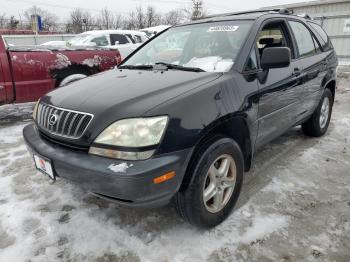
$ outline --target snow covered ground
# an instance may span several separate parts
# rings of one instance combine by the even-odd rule
[[[328,134],[322,138],[314,139],[303,136],[299,128],[295,128],[262,149],[257,154],[252,171],[246,174],[244,188],[235,211],[223,224],[210,231],[198,230],[179,219],[172,208],[168,207],[157,210],[139,210],[123,208],[90,195],[66,181],[61,180],[53,184],[44,176],[35,170],[31,158],[27,152],[21,136],[22,128],[28,123],[27,119],[33,104],[0,107],[0,261],[162,261],[211,261],[350,261],[350,78],[342,79],[337,94],[333,117]]]

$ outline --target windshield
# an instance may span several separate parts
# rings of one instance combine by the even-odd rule
[[[127,60],[122,66],[125,67],[148,65],[154,65],[158,63],[163,63],[193,68],[198,68],[208,72],[226,72],[230,70],[252,25],[252,21],[242,20],[238,21],[227,21],[211,23],[205,23],[182,26],[172,28],[162,34],[151,41]]]

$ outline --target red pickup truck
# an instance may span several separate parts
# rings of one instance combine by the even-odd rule
[[[38,46],[32,47],[19,47],[15,46],[7,47],[0,35],[0,104],[29,102],[38,100],[43,95],[55,88],[74,80],[100,72],[111,69],[121,62],[121,58],[120,54],[117,50],[113,50],[98,48],[82,48],[42,47]]]

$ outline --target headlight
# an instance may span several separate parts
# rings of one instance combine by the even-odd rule
[[[120,120],[114,123],[104,130],[96,139],[93,146],[90,148],[89,153],[114,158],[132,160],[142,160],[151,157],[154,152],[154,148],[151,147],[159,144],[162,137],[168,121],[168,116],[161,116],[159,117],[137,118]],[[118,147],[122,148],[119,151]]]
[[[36,120],[37,113],[39,102],[40,102],[40,98],[36,103],[33,110],[33,115],[32,116],[34,120],[35,122]]]

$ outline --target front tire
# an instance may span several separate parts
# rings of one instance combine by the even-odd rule
[[[189,184],[183,192],[178,192],[175,198],[175,205],[178,212],[183,218],[193,225],[203,228],[209,228],[214,227],[222,222],[228,217],[237,201],[239,196],[242,185],[244,168],[244,164],[243,155],[240,148],[236,142],[230,138],[218,137],[207,141],[195,154],[193,161],[188,170],[191,177]]]
[[[333,97],[332,93],[329,89],[325,89],[321,100],[320,103],[313,114],[309,120],[302,124],[302,129],[304,133],[305,134],[309,136],[315,137],[319,137],[325,134],[328,128],[330,121],[332,112],[333,102]]]

